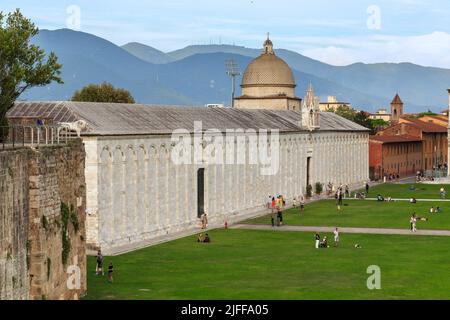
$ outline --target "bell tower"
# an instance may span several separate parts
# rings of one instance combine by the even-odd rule
[[[404,105],[398,93],[397,93],[392,102],[391,103],[391,121],[394,122],[398,122],[403,114],[403,109]]]

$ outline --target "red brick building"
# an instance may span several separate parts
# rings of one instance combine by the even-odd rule
[[[431,170],[435,166],[446,164],[448,160],[447,127],[436,123],[426,122],[421,119],[413,118],[401,118],[399,124],[390,127],[378,133],[377,135],[387,135],[391,136],[396,135],[405,135],[417,137],[423,141],[422,170],[426,171]]]
[[[402,177],[413,175],[422,168],[422,142],[421,138],[407,135],[377,135],[375,136],[371,136],[369,142],[369,158],[370,178],[373,180],[378,180],[390,174],[399,175]]]

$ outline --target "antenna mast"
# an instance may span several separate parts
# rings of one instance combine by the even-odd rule
[[[228,59],[230,60],[226,60],[227,75],[231,77],[231,82],[232,80],[231,86],[232,84],[231,97],[231,107],[234,108],[235,88],[235,80],[236,76],[240,76],[241,74],[238,69],[238,66],[234,59]]]

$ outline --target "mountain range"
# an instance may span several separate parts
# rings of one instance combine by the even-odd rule
[[[130,91],[138,103],[146,103],[178,105],[203,105],[209,103],[223,103],[229,106],[231,81],[225,72],[225,60],[234,58],[242,73],[251,60],[260,54],[262,50],[229,45],[197,45],[166,53],[150,46],[134,42],[129,43],[121,47],[109,41],[91,34],[67,29],[57,30],[42,30],[32,39],[32,43],[39,46],[48,52],[54,51],[63,67],[62,71],[63,85],[54,84],[44,87],[34,88],[24,94],[20,99],[29,100],[69,100],[75,91],[88,84],[106,81]],[[292,51],[275,48],[276,54],[286,61],[292,69],[297,83],[296,94],[300,97],[304,97],[308,84],[312,84],[316,94],[324,101],[329,96],[335,96],[341,101],[349,102],[358,109],[373,111],[381,107],[387,107],[397,91],[405,103],[406,112],[414,112],[431,109],[438,112],[447,106],[447,89],[450,85],[450,70],[421,66],[408,63],[395,64],[391,63],[369,64],[358,63],[346,66],[333,66],[307,57]],[[238,86],[236,94],[241,94]]]

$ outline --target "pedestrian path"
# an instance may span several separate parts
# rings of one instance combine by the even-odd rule
[[[416,199],[417,202],[450,202],[450,199]],[[363,199],[351,198],[344,198],[343,200],[365,201],[378,201],[378,199],[376,198],[367,198]],[[398,198],[392,198],[394,199],[390,199],[394,202],[408,202],[412,199]],[[328,198],[326,199],[321,199],[324,200],[331,200],[335,201],[337,199],[332,198]]]
[[[417,202],[450,202],[450,199],[416,199]],[[392,199],[392,201],[399,201],[408,202],[411,200],[409,199],[403,199],[396,198],[398,199]],[[367,198],[363,200],[372,201],[378,201],[378,199],[376,198]],[[354,199],[348,198],[344,200],[360,200],[358,199]]]
[[[413,233],[408,229],[395,229],[373,228],[349,228],[343,227],[338,229],[341,233],[356,234],[368,234],[391,235],[403,235],[426,236],[443,236],[450,237],[450,230],[419,230]],[[291,226],[273,227],[269,225],[260,225],[242,224],[238,224],[231,227],[233,229],[256,230],[268,231],[289,232],[319,232],[326,233],[324,232],[332,233],[335,229],[335,227],[325,227],[303,226]]]

